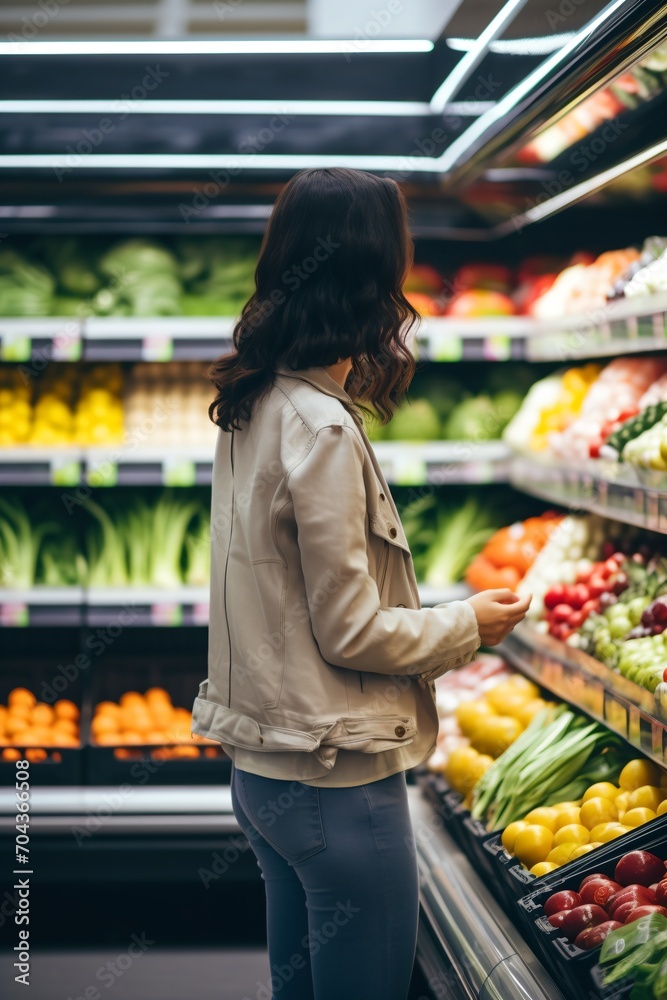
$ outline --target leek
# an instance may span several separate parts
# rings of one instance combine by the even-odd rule
[[[58,526],[50,522],[36,526],[31,524],[30,518],[22,504],[17,501],[9,502],[6,498],[0,497],[0,513],[5,516],[0,518],[0,583],[14,589],[31,588],[37,580],[37,566],[43,539],[47,534],[57,531]]]

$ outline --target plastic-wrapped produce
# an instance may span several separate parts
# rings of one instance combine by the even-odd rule
[[[564,459],[598,457],[602,444],[617,427],[639,411],[639,401],[650,386],[667,373],[667,361],[661,358],[647,357],[643,358],[618,358],[609,364],[593,384],[584,400],[579,417],[561,433],[550,437],[550,447],[553,453]]]
[[[667,249],[659,257],[637,272],[627,284],[624,289],[624,295],[628,298],[635,298],[652,295],[662,292],[667,292]]]

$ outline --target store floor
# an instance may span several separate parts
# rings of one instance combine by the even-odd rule
[[[130,960],[125,953],[108,949],[81,950],[63,949],[42,952],[34,957],[28,995],[24,987],[14,982],[13,956],[0,952],[0,995],[3,1000],[11,1000],[29,995],[31,1000],[101,1000],[111,988],[114,1000],[269,1000],[268,981],[268,956],[263,948],[231,949],[153,948]],[[419,973],[415,973],[409,1000],[431,1000]],[[114,963],[115,974],[108,967],[109,962]]]

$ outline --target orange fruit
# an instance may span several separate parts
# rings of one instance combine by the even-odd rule
[[[2,751],[1,756],[2,761],[8,761],[12,762],[20,760],[22,756],[18,750],[11,748],[7,748]]]
[[[155,743],[160,744],[165,742],[165,738],[164,733],[160,730],[148,730],[145,735],[145,739],[146,743]]]
[[[173,756],[177,758],[195,758],[199,757],[199,748],[192,746],[185,745],[183,746],[178,746],[173,748]]]
[[[115,719],[108,715],[102,715],[93,717],[91,725],[91,732],[96,736],[102,733],[117,732],[118,728]]]
[[[79,728],[76,722],[68,719],[61,719],[57,718],[53,727],[54,732],[56,731],[76,737],[79,735]]]
[[[46,760],[48,756],[46,750],[39,748],[35,748],[31,749],[26,749],[26,759],[32,762],[40,762]]]
[[[28,727],[27,718],[20,716],[10,715],[7,720],[5,730],[11,738],[16,733],[26,729]]]
[[[8,704],[11,708],[18,705],[22,705],[31,708],[36,704],[37,700],[35,695],[26,688],[19,687],[14,689],[10,692],[7,700]]]
[[[55,728],[52,732],[52,745],[62,747],[80,747],[80,739],[68,732]]]
[[[138,732],[130,730],[124,730],[121,734],[120,738],[118,742],[124,744],[139,745],[145,743],[145,737]]]
[[[25,720],[29,719],[32,711],[32,706],[25,703],[19,703],[14,705],[10,706],[7,718],[7,722],[12,719],[21,719]]]
[[[116,731],[109,732],[101,732],[98,734],[93,734],[93,740],[97,745],[104,746],[110,746],[117,745],[121,740],[121,735]]]
[[[79,719],[80,713],[78,707],[73,701],[65,699],[60,699],[54,703],[54,710],[57,718],[75,721]]]
[[[119,711],[119,705],[111,701],[108,700],[99,702],[95,708],[95,714],[101,714],[106,713],[117,714]]]
[[[145,703],[144,697],[138,692],[134,691],[130,691],[125,693],[119,698],[119,703],[122,708],[126,708],[133,705],[144,707]]]
[[[203,751],[205,757],[209,757],[213,758],[218,756],[218,752],[215,748],[211,746],[206,746]]]
[[[169,694],[164,688],[158,687],[154,687],[147,690],[144,696],[147,701],[152,702],[164,702],[171,705],[171,699]]]
[[[53,724],[55,717],[55,711],[51,706],[43,702],[39,702],[33,707],[30,718],[33,724],[40,727],[49,726]]]

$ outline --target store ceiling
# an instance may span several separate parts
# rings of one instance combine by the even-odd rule
[[[214,173],[220,190],[192,220],[201,223],[232,217],[245,204],[250,226],[261,226],[279,183],[301,166],[343,163],[388,174],[409,185],[413,201],[423,203],[423,215],[441,233],[475,231],[514,214],[546,189],[560,164],[505,169],[513,152],[535,132],[568,111],[587,90],[592,93],[654,41],[667,37],[667,5],[648,0],[613,1],[592,30],[586,29],[606,7],[596,0],[449,0],[404,0],[378,37],[363,36],[366,17],[381,18],[385,0],[310,0],[306,3],[242,0],[147,0],[143,3],[85,3],[69,0],[31,34],[28,8],[0,4],[3,88],[0,97],[0,176],[4,176],[5,205],[0,207],[0,218],[74,219],[86,204],[95,219],[103,217],[99,192],[127,181],[126,193],[139,190],[176,223],[176,191],[189,190],[191,201]],[[597,155],[593,172],[664,138],[664,100],[659,114],[638,116],[624,141]],[[336,11],[340,40],[327,52],[307,38]],[[263,52],[236,52],[233,38],[242,35]],[[217,13],[215,25],[200,19],[204,9]],[[490,37],[489,26],[502,13],[504,20]],[[430,27],[404,43],[411,29]],[[466,74],[456,74],[480,50]],[[552,69],[528,85],[548,62]],[[439,104],[435,96],[455,80]],[[29,50],[15,43],[30,35]],[[67,48],[64,40],[88,38]],[[281,39],[296,39],[291,52]],[[264,39],[278,39],[268,52]]]

